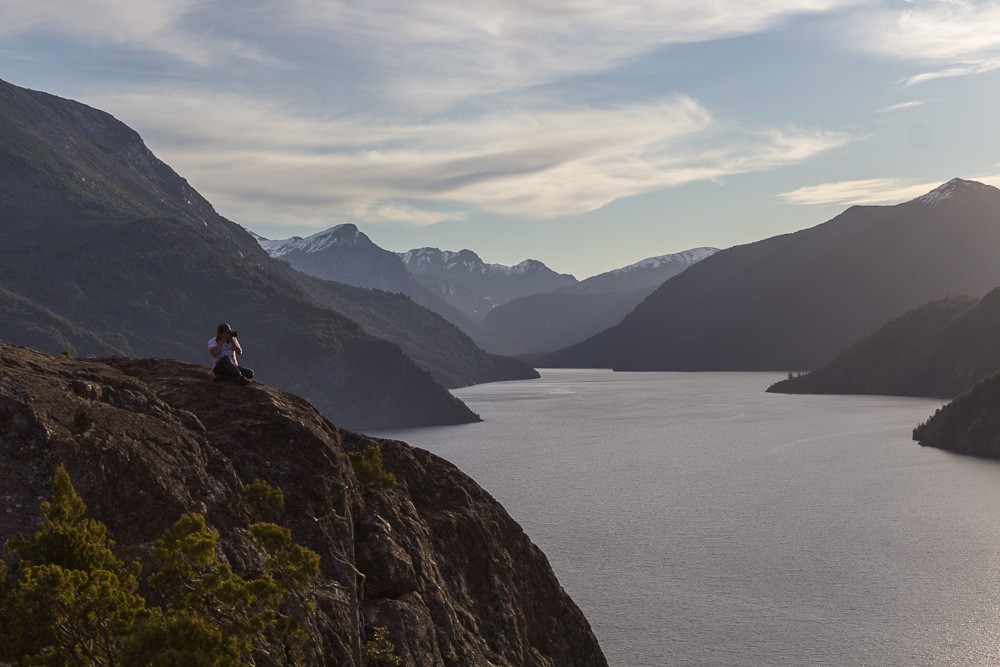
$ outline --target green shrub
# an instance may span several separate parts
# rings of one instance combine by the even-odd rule
[[[362,652],[363,667],[396,667],[402,664],[402,659],[395,654],[395,647],[388,639],[388,629],[380,626],[374,626],[368,641],[364,644]]]
[[[284,510],[284,498],[281,490],[259,479],[242,487],[243,499],[249,519],[253,521],[262,521],[277,522],[282,517]]]
[[[394,475],[384,469],[383,456],[381,449],[376,444],[370,444],[364,450],[347,453],[355,473],[363,488],[367,490],[371,489],[393,487],[397,483]]]
[[[318,592],[319,555],[292,542],[290,530],[273,523],[257,522],[246,527],[260,565],[255,577],[245,578],[234,572],[218,553],[219,532],[209,528],[203,515],[186,513],[153,544],[151,556],[156,569],[148,584],[162,596],[164,607],[148,607],[138,592],[139,563],[126,564],[113,554],[105,525],[85,516],[86,508],[61,465],[53,477],[53,500],[41,503],[42,518],[32,539],[14,538],[6,547],[19,558],[10,572],[0,560],[0,664],[37,665],[45,667],[139,665],[154,667],[226,667],[249,664],[264,667],[319,664],[320,660],[305,629]],[[272,510],[282,494],[275,488],[250,485]]]

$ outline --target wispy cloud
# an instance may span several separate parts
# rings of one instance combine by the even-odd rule
[[[0,34],[61,34],[86,43],[168,56],[172,62],[153,73],[172,83],[126,94],[87,95],[84,101],[109,110],[140,131],[162,157],[199,187],[223,212],[240,221],[322,226],[339,217],[422,225],[460,218],[474,211],[541,218],[592,211],[618,199],[696,181],[799,164],[852,141],[849,134],[790,126],[741,128],[718,119],[690,95],[639,92],[616,106],[595,104],[569,81],[602,74],[670,46],[747,35],[776,28],[793,17],[864,5],[860,0],[765,0],[661,1],[555,0],[539,3],[451,0],[406,3],[400,0],[290,0],[284,3],[238,3],[234,0],[9,0],[0,6]],[[270,100],[255,95],[258,88],[272,91]],[[247,68],[245,58],[256,58],[260,67]]]
[[[261,51],[241,40],[215,31],[196,18],[197,12],[205,6],[203,0],[84,0],[5,0],[0,5],[0,36],[27,33],[66,36],[92,46],[114,46],[136,51],[160,53],[183,62],[201,66],[236,57],[243,58],[266,59]]]
[[[98,101],[121,118],[142,117],[144,130],[154,148],[207,195],[222,211],[241,222],[322,226],[338,215],[371,222],[390,221],[424,224],[458,218],[470,210],[543,218],[592,211],[620,198],[699,180],[716,180],[733,174],[765,170],[802,162],[852,140],[845,134],[790,128],[750,131],[723,128],[697,101],[681,96],[607,108],[534,108],[433,122],[388,122],[367,117],[313,118],[298,116],[277,105],[224,96],[185,98],[176,94],[135,94]]]
[[[821,205],[892,204],[910,200],[925,194],[940,185],[943,181],[916,182],[899,178],[877,178],[834,182],[804,187],[777,195],[785,202],[802,205]],[[1000,186],[1000,174],[988,174],[977,176],[973,176],[968,179],[995,186]]]
[[[888,113],[915,108],[925,105],[927,101],[907,101],[885,107],[879,110],[879,113]]]
[[[913,85],[939,78],[982,73],[1000,68],[1000,3],[995,1],[979,2],[963,0],[914,0],[906,4],[906,9],[863,12],[857,14],[854,31],[855,39],[869,51],[899,60],[921,63],[932,69],[908,78],[904,83]]]
[[[525,90],[580,74],[605,71],[635,57],[674,44],[699,42],[765,31],[793,15],[822,12],[856,4],[858,0],[719,0],[714,2],[642,0],[622,3],[599,0],[559,0],[532,3],[496,2],[492,0],[439,0],[435,2],[292,0],[292,14],[300,24],[295,29],[339,44],[350,52],[363,50],[387,97],[424,110],[446,109],[468,99]]]
[[[876,204],[895,203],[912,199],[926,193],[938,186],[940,182],[914,184],[897,178],[877,178],[826,183],[804,187],[777,195],[785,202],[802,205],[819,205],[840,204],[844,205],[863,204]]]
[[[373,88],[391,98],[426,109],[446,109],[460,100],[540,86],[568,76],[605,70],[632,58],[672,44],[690,43],[754,33],[774,27],[791,16],[825,12],[861,3],[857,0],[717,0],[712,2],[641,0],[625,3],[602,0],[555,0],[539,3],[499,2],[492,0],[437,0],[433,2],[409,2],[402,0],[290,0],[280,3],[250,3],[232,0],[6,0],[0,4],[0,34],[56,34],[93,45],[160,53],[197,66],[246,57],[307,66],[310,61],[335,79],[345,63],[349,69],[361,65]]]

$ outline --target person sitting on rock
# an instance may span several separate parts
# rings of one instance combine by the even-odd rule
[[[249,384],[254,375],[251,369],[239,366],[237,356],[242,355],[243,351],[237,339],[237,332],[232,329],[229,324],[224,323],[217,326],[217,335],[208,341],[208,349],[213,358],[214,363],[213,372],[217,380],[230,380],[242,384]]]

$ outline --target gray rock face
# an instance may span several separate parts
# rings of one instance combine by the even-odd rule
[[[248,548],[235,507],[243,484],[260,478],[285,491],[285,522],[296,540],[319,553],[326,592],[317,609],[312,630],[322,646],[322,664],[361,666],[361,646],[371,627],[384,625],[405,665],[476,665],[599,666],[607,664],[586,619],[560,586],[545,557],[496,501],[455,467],[429,453],[398,442],[373,439],[337,428],[301,398],[256,383],[246,387],[212,381],[209,370],[169,360],[119,358],[73,361],[0,342],[0,477],[8,511],[0,514],[0,540],[31,531],[55,464],[65,464],[91,515],[107,524],[123,555],[141,557],[151,541],[184,512],[202,512],[222,535],[222,551],[238,571]],[[372,444],[382,449],[386,469],[396,475],[396,486],[364,490],[346,455]]]

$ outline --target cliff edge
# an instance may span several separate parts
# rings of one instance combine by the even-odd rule
[[[221,550],[237,571],[249,550],[237,511],[242,485],[260,478],[284,491],[286,506],[282,522],[290,528],[296,541],[320,553],[324,593],[312,623],[324,664],[361,667],[361,645],[372,627],[385,626],[404,665],[462,665],[601,666],[607,663],[585,617],[560,586],[545,557],[504,509],[472,480],[446,461],[401,442],[374,439],[339,429],[301,398],[260,384],[243,387],[213,381],[205,368],[168,360],[115,358],[77,360],[45,355],[23,347],[0,343],[0,477],[6,510],[0,514],[0,540],[32,532],[55,465],[64,463],[92,516],[108,525],[122,555],[142,558],[150,543],[184,512],[201,512],[222,535]],[[359,479],[346,454],[374,445],[382,451],[385,469],[396,476],[395,486],[372,488]]]

